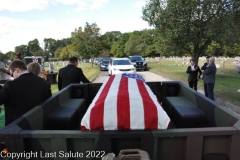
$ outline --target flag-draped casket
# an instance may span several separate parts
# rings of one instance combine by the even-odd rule
[[[81,122],[80,127],[81,130],[140,130],[161,129],[165,129],[169,127],[170,119],[159,103],[156,97],[153,93],[150,88],[146,83],[144,79],[140,76],[135,74],[117,74],[109,77],[105,80],[92,102],[84,116]]]

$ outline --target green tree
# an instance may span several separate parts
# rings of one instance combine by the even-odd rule
[[[171,53],[171,49],[170,47],[168,48],[166,44],[167,43],[166,40],[157,29],[150,29],[152,30],[147,30],[143,32],[142,39],[143,39],[145,44],[147,44],[147,47],[143,56],[163,56],[163,55],[167,56]]]
[[[117,41],[114,41],[111,47],[110,54],[111,52],[111,56],[115,57],[117,53],[118,45],[117,46]]]
[[[126,57],[127,55],[128,54],[124,52],[125,48],[125,44],[128,40],[130,35],[130,33],[125,33],[121,34],[118,38],[118,39],[116,43],[113,43],[112,49],[111,50],[111,54],[115,57]]]
[[[144,57],[149,56],[154,52],[153,48],[154,40],[154,31],[156,30],[150,29],[149,30],[145,30],[141,31],[141,37],[140,35],[141,42],[137,47],[138,53]]]
[[[28,47],[29,55],[34,56],[42,56],[43,54],[43,50],[40,46],[38,39],[34,39],[34,40],[28,42]]]
[[[54,58],[54,55],[53,55],[57,48],[57,41],[55,39],[51,38],[44,38],[44,51],[46,51],[47,52],[49,56],[53,56]]]
[[[92,63],[93,62],[93,61],[94,55],[98,52],[96,44],[98,37],[100,37],[100,32],[99,34],[100,29],[96,23],[89,24],[87,21],[83,30],[81,27],[80,27],[73,32],[72,31],[73,44],[76,52],[77,51],[80,53],[86,53],[91,59]],[[93,67],[93,63],[92,64]]]
[[[15,52],[11,51],[10,51],[6,53],[4,57],[4,59],[13,59],[15,55]]]
[[[29,55],[28,46],[26,45],[19,45],[21,46],[16,46],[15,49],[15,53],[19,53],[19,51],[22,55],[22,57],[29,56],[31,55]]]
[[[130,33],[130,36],[128,40],[125,44],[124,52],[127,56],[132,55],[138,55],[139,53],[139,45],[140,45],[142,41],[141,42],[140,36],[141,35],[132,33],[131,35]]]
[[[180,53],[185,53],[180,50],[183,50],[188,53],[195,59],[197,64],[199,56],[204,55],[208,46],[212,43],[213,40],[217,42],[224,41],[230,42],[235,41],[238,37],[233,35],[234,31],[238,31],[238,32],[234,34],[239,34],[239,28],[236,24],[240,24],[237,21],[240,13],[239,0],[160,0],[149,0],[145,7],[143,7],[143,19],[148,22],[151,26],[155,26],[166,40],[166,44],[176,51],[180,51]]]
[[[102,36],[105,36],[107,40],[109,46],[112,46],[114,42],[118,40],[118,38],[122,33],[119,31],[109,31],[111,32],[107,32]]]
[[[73,39],[71,38],[63,38],[65,39],[57,40],[56,43],[56,48],[60,47],[64,47],[70,44],[72,44],[71,40]]]
[[[55,50],[54,55],[55,58],[60,58],[61,53],[64,47],[59,47]]]
[[[100,54],[100,57],[104,57],[108,56],[109,57],[111,46],[109,44],[106,36],[102,35],[102,36],[96,38],[95,44],[97,52],[95,52],[94,57],[98,57]]]
[[[129,38],[127,42],[126,41],[125,46],[124,53],[127,55],[138,55],[147,56],[146,51],[147,53],[148,45],[152,44],[151,43],[151,41],[148,37],[152,35],[148,35],[147,30],[143,30],[145,31],[135,31],[131,33]]]
[[[206,57],[207,55],[210,56],[223,56],[223,51],[224,53],[223,49],[223,45],[220,44],[215,41],[211,41],[213,42],[208,46],[206,53]]]
[[[62,50],[60,56],[58,57],[62,60],[68,60],[70,56],[70,53],[68,49],[68,46],[65,46]]]
[[[240,55],[240,45],[236,43],[229,45],[224,45],[223,48],[223,53],[224,51],[223,55],[226,56],[230,57],[234,57],[238,56],[239,53]]]

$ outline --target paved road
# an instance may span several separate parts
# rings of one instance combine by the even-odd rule
[[[138,71],[137,74],[141,75],[147,82],[154,81],[172,81],[166,77],[164,77],[160,75],[147,71]],[[226,101],[222,101],[220,98],[216,98],[215,101],[221,105],[233,111],[239,115],[240,115],[240,106],[237,106]],[[108,76],[108,72],[106,71],[101,71],[97,78],[92,82],[95,83],[103,83],[103,82]],[[203,90],[199,90],[197,91],[204,95],[204,91]]]
[[[171,80],[167,78],[157,74],[147,71],[138,71],[137,74],[143,77],[147,82],[156,81],[168,81]],[[92,82],[95,83],[103,83],[104,81],[108,76],[108,71],[101,71],[97,78]]]
[[[147,71],[138,71],[137,74],[141,75],[147,82],[156,81],[170,81],[172,80],[166,77],[164,77],[158,74]],[[92,83],[103,83],[106,78],[110,76],[108,76],[108,71],[101,71],[99,75],[97,77]],[[199,93],[204,94],[204,91],[202,90],[198,90],[198,92],[201,92]]]

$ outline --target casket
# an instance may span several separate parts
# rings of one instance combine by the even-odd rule
[[[117,74],[109,77],[105,80],[81,121],[80,128],[82,130],[144,130],[165,129],[169,127],[170,119],[149,87],[141,76],[134,74]]]

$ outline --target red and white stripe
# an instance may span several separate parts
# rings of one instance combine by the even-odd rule
[[[170,123],[170,119],[159,103],[156,97],[148,86],[140,80],[135,79],[126,77],[122,78],[121,74],[119,74],[108,77],[103,84],[88,109],[81,122],[81,126],[80,126],[82,130],[133,130],[156,129],[166,129]]]

